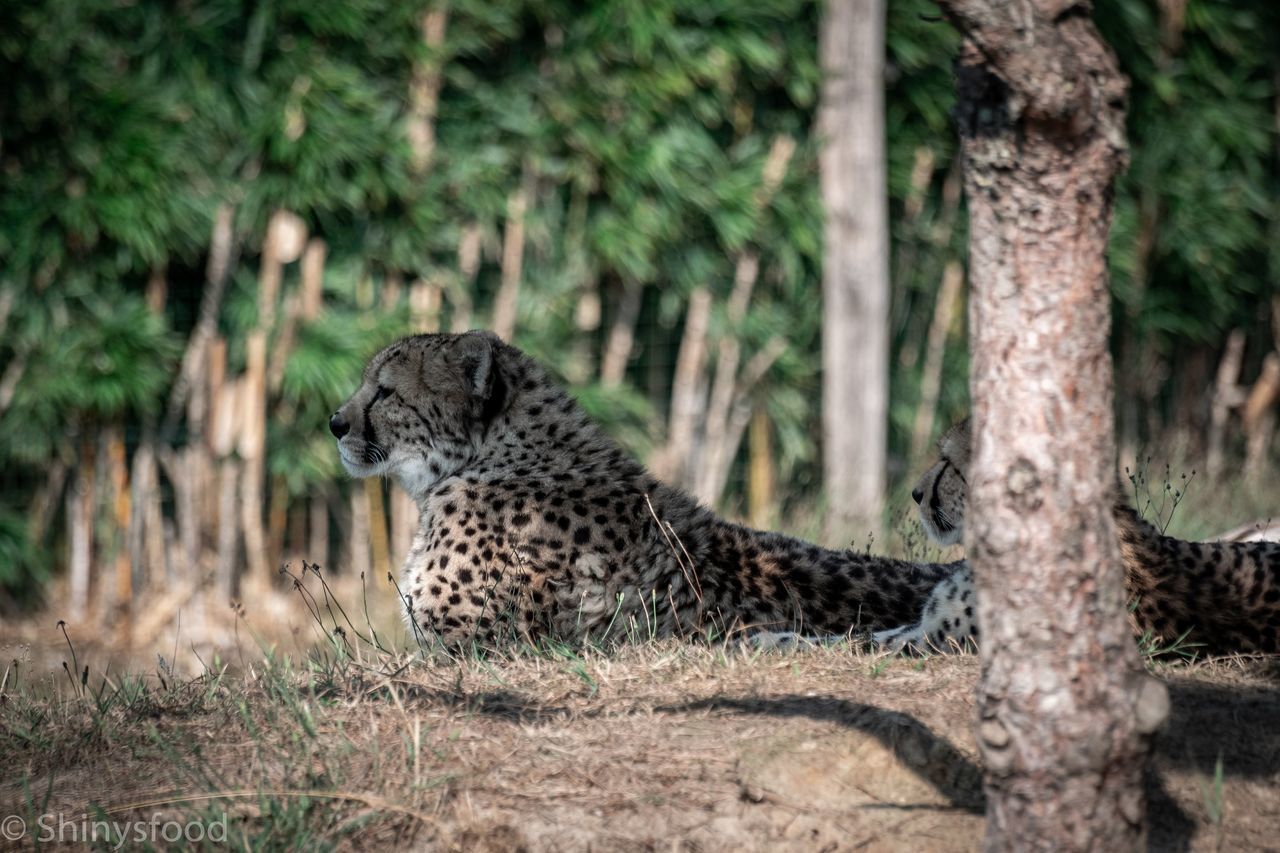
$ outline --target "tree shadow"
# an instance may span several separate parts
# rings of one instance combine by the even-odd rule
[[[785,696],[773,698],[743,698],[713,697],[657,710],[671,712],[705,710],[832,722],[875,737],[920,779],[934,787],[954,808],[976,814],[984,814],[986,803],[980,766],[944,738],[909,714],[834,697]],[[1197,826],[1168,792],[1158,772],[1149,769],[1145,782],[1149,808],[1148,851],[1178,853],[1190,850]]]
[[[1280,688],[1184,681],[1168,681],[1172,706],[1169,720],[1157,737],[1157,755],[1159,764],[1180,769],[1189,769],[1213,777],[1220,756],[1223,776],[1247,778],[1275,776],[1280,762]]]
[[[784,696],[765,698],[711,697],[678,705],[660,706],[657,711],[671,713],[698,711],[714,711],[788,718],[802,718],[838,724],[874,737],[916,776],[933,787],[955,808],[980,815],[985,809],[981,768],[946,739],[936,734],[914,717],[908,714],[835,697]]]
[[[1148,849],[1152,851],[1189,851],[1199,826],[1174,797],[1164,779],[1168,771],[1192,772],[1211,780],[1221,757],[1223,777],[1260,778],[1274,776],[1280,764],[1280,687],[1211,683],[1174,678],[1168,681],[1172,704],[1170,719],[1158,736],[1152,765],[1146,775],[1149,827]],[[659,713],[713,712],[779,718],[799,718],[831,723],[872,736],[918,778],[932,787],[952,808],[978,815],[986,809],[979,763],[910,714],[837,697],[788,695],[775,697],[712,697],[654,708]],[[453,707],[462,711],[515,723],[528,723],[598,715],[598,709],[573,709],[543,702],[510,689],[475,693],[411,689],[405,700]]]

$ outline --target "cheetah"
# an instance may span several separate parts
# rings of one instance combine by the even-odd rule
[[[1146,521],[1130,506],[1119,484],[1111,507],[1131,606],[1130,620],[1136,634],[1164,646],[1184,638],[1184,648],[1212,655],[1240,652],[1280,652],[1280,542],[1188,542],[1166,536]],[[967,566],[940,583],[927,602],[920,619],[903,627],[874,634],[873,641],[890,649],[972,650],[979,635],[975,593],[971,570]],[[945,432],[939,443],[939,460],[922,476],[912,493],[927,535],[947,546],[962,541],[967,487],[965,476],[970,460],[970,428],[968,418]]]
[[[930,591],[959,568],[959,564],[919,564],[830,549],[724,521],[683,492],[659,481],[604,433],[536,361],[487,331],[412,336],[387,346],[368,362],[359,388],[329,421],[345,469],[355,477],[393,475],[415,501],[421,516],[399,583],[409,628],[424,639],[452,647],[549,637],[606,642],[623,639],[634,625],[642,636],[716,636],[728,631],[784,629],[823,636],[889,628],[917,615]]]

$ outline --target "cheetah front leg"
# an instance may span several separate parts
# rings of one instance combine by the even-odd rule
[[[915,624],[873,633],[872,638],[873,645],[883,650],[893,653],[903,652],[910,648],[926,649],[926,633],[922,623]]]
[[[976,602],[971,571],[967,568],[935,586],[925,604],[920,622],[873,634],[873,643],[890,651],[941,652],[961,652],[974,650],[979,632],[976,613]]]

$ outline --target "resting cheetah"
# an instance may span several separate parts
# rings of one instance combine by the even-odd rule
[[[1186,634],[1188,647],[1209,654],[1280,651],[1280,543],[1262,542],[1193,543],[1167,537],[1139,516],[1118,486],[1112,512],[1117,531],[1128,593],[1133,602],[1131,620],[1138,635],[1149,633],[1157,643],[1170,643]],[[946,432],[939,443],[940,460],[923,475],[912,494],[928,535],[944,545],[962,540],[970,447],[969,423],[967,419]],[[876,633],[874,641],[889,647],[946,650],[971,646],[979,635],[971,570],[967,566],[942,582],[930,597],[918,622],[898,629]]]
[[[386,347],[367,364],[360,388],[330,419],[343,464],[354,477],[393,474],[418,504],[421,522],[402,573],[401,589],[411,627],[448,645],[513,637],[617,638],[635,624],[645,636],[698,635],[713,629],[776,628],[832,634],[897,625],[917,614],[930,591],[960,565],[917,564],[825,549],[777,534],[756,531],[722,520],[681,491],[659,482],[604,434],[535,361],[486,331],[412,336]]]

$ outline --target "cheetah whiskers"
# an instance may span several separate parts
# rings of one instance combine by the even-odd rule
[[[413,614],[413,602],[412,595],[403,592],[396,581],[393,573],[388,570],[387,575],[388,580],[395,589],[398,597],[401,601],[413,632],[414,637],[420,651],[424,651],[430,648],[437,648],[443,646],[443,642],[433,628],[431,633],[435,634],[436,644],[430,644]]]
[[[693,591],[701,613],[703,602],[703,595],[700,582],[691,557],[671,525],[664,522],[657,514],[649,496],[646,492],[644,496],[646,504],[666,543],[671,550],[682,573]],[[672,540],[673,536],[681,548],[678,552]]]
[[[940,530],[949,532],[957,529],[958,525],[957,521],[952,514],[940,506],[932,509],[932,513],[937,523]]]
[[[381,446],[373,442],[369,442],[366,451],[366,456],[372,464],[378,465],[384,463],[388,460],[388,452]]]

